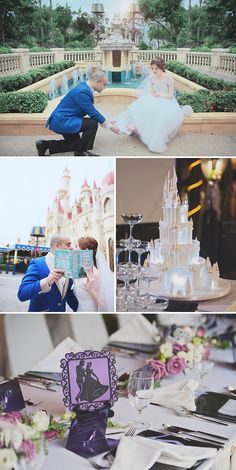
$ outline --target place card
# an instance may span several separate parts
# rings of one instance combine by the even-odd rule
[[[25,403],[20,386],[18,380],[14,379],[13,380],[9,380],[0,384],[0,407],[3,411],[4,412],[19,411],[25,408]]]
[[[106,452],[117,447],[118,443],[115,439],[106,439],[106,433],[107,421],[110,412],[110,408],[109,406],[93,412],[83,412],[79,411],[76,418],[72,423],[67,441],[66,448],[71,451],[86,458],[88,458],[101,453]]]
[[[115,358],[109,350],[96,351],[87,350],[77,353],[67,353],[61,361],[62,375],[61,385],[62,385],[64,397],[63,401],[65,406],[69,408],[71,411],[82,410],[94,411],[103,408],[109,402],[110,406],[114,405],[114,401],[118,400],[117,385],[118,377],[116,373],[115,362]]]
[[[236,400],[234,399],[230,399],[218,410],[218,414],[219,413],[226,415],[235,417],[236,415]]]

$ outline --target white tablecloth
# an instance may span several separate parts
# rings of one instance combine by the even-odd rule
[[[231,289],[229,293],[223,297],[222,297],[218,299],[208,300],[199,302],[198,306],[197,311],[202,312],[215,312],[219,313],[227,311],[233,304],[234,306],[234,311],[230,310],[232,314],[233,313],[236,313],[236,280],[229,280],[230,286],[231,284]]]
[[[150,404],[143,412],[143,418],[150,423],[150,429],[159,430],[162,424],[166,423],[208,432],[221,435],[229,438],[236,443],[236,425],[223,426],[216,424],[212,424],[196,418],[177,416],[172,410]],[[49,453],[45,460],[42,470],[86,470],[92,468],[91,464],[85,459],[65,449],[66,439],[63,441],[54,441],[49,444]],[[203,385],[208,387],[213,391],[222,391],[224,386],[231,385],[236,388],[236,375],[233,369],[232,359],[232,350],[217,351],[215,366],[204,380]],[[21,385],[23,393],[25,399],[31,399],[35,404],[43,399],[43,403],[36,408],[41,409],[45,409],[50,413],[57,416],[61,415],[65,411],[62,400],[62,392],[59,386],[57,393],[45,391],[23,385]],[[113,409],[115,413],[113,420],[117,422],[126,424],[137,418],[136,410],[130,404],[128,398],[120,398],[115,404]],[[131,358],[117,357],[117,371],[119,376],[124,371],[131,371],[143,365],[145,359],[141,355],[137,358]],[[225,462],[229,461],[229,456],[231,445],[229,444],[227,448],[217,453],[218,465],[222,458],[223,463],[218,466],[223,470],[230,470],[230,468]],[[172,377],[163,380],[162,386],[169,383],[174,380],[181,380],[183,376]],[[207,462],[201,465],[201,470],[208,470],[214,467],[214,463]],[[235,466],[231,466],[231,470],[236,469],[236,457],[235,459]]]

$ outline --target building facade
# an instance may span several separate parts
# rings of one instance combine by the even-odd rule
[[[93,187],[90,187],[86,178],[80,190],[79,196],[71,206],[70,201],[70,186],[71,178],[69,170],[66,167],[60,180],[62,181],[52,205],[48,209],[45,233],[45,244],[48,245],[52,236],[59,232],[67,234],[71,240],[74,247],[81,236],[91,236],[97,240],[99,245],[99,249],[103,252],[111,268],[114,268],[114,185],[114,173],[111,171],[105,174],[100,188],[94,180]]]

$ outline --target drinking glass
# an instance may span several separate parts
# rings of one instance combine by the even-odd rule
[[[133,239],[134,241],[132,234],[133,228],[136,224],[141,222],[143,218],[142,214],[138,213],[123,213],[121,216],[124,222],[128,224],[130,227],[130,232],[129,237],[130,243]]]
[[[204,358],[201,362],[195,363],[195,364],[194,368],[199,380],[199,386],[198,388],[199,392],[202,391],[202,392],[207,391],[208,388],[203,386],[201,386],[201,390],[200,391],[199,388],[204,378],[212,369],[214,365],[214,362],[211,360],[204,360]]]
[[[158,312],[166,310],[169,304],[169,300],[167,298],[157,295],[152,294],[148,296],[148,304],[146,308],[146,311],[149,312]]]
[[[132,406],[137,410],[138,414],[138,420],[132,423],[133,426],[138,429],[147,429],[151,424],[142,420],[141,421],[141,416],[142,412],[150,403],[153,394],[154,384],[154,378],[151,371],[144,370],[140,370],[134,372],[130,374],[128,384],[128,394],[129,400]]]

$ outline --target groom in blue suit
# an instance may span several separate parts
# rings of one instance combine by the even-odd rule
[[[103,71],[99,70],[91,74],[90,79],[86,82],[84,81],[67,93],[50,116],[46,124],[48,128],[56,133],[63,135],[64,140],[50,140],[52,141],[41,140],[36,142],[37,151],[39,156],[44,156],[48,150],[50,154],[61,153],[74,151],[74,155],[92,156],[96,154],[91,153],[99,124],[111,130],[116,133],[120,133],[118,129],[106,120],[106,119],[94,106],[94,91],[101,93],[107,85],[107,76]]]
[[[24,277],[23,278],[18,291],[18,299],[23,302],[24,301],[30,300],[29,311],[34,312],[66,312],[66,303],[70,306],[73,311],[77,311],[78,307],[78,301],[71,289],[73,281],[64,277],[62,269],[54,269],[54,254],[57,249],[71,249],[71,240],[65,235],[61,234],[57,234],[52,237],[50,242],[51,250],[45,257],[37,258],[31,261]]]

